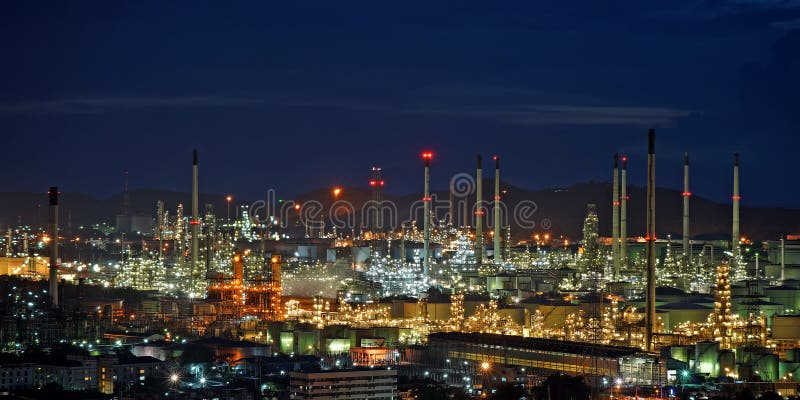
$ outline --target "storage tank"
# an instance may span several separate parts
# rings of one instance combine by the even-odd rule
[[[784,380],[796,382],[800,381],[800,362],[790,361],[779,361],[779,376],[781,380]]]
[[[785,359],[786,357],[786,361],[793,362],[800,362],[800,348],[787,349]]]
[[[741,378],[745,379],[751,376],[757,376],[763,381],[773,381],[777,380],[779,371],[778,366],[778,356],[772,353],[769,349],[761,347],[745,347],[737,349],[737,353],[740,365],[749,365],[753,373],[750,375],[744,375],[740,374]]]
[[[779,371],[778,364],[778,358],[777,354],[761,354],[755,361],[754,366],[753,364],[754,372],[764,381],[769,381],[773,382],[778,380],[778,375]]]
[[[670,346],[669,353],[671,358],[681,361],[688,364],[689,360],[689,355],[690,347],[684,346]]]
[[[732,373],[735,373],[736,371],[735,353],[730,350],[721,350],[719,354],[718,361],[718,371],[719,375],[723,376],[727,376]]]
[[[711,377],[718,377],[718,363],[720,346],[718,342],[710,341],[702,341],[695,344],[695,369],[697,373],[705,374]]]

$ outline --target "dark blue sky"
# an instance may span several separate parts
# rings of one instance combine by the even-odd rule
[[[631,183],[643,185],[647,127],[657,126],[657,184],[679,188],[683,151],[690,151],[693,162],[692,192],[721,201],[730,199],[732,152],[742,153],[742,188],[744,204],[800,206],[796,176],[800,114],[800,0],[666,1],[504,3],[493,2],[440,4],[384,2],[254,2],[233,7],[201,2],[3,2],[0,6],[0,133],[4,168],[0,168],[3,191],[44,190],[49,185],[106,196],[121,190],[122,170],[129,169],[131,186],[189,190],[191,148],[200,149],[202,191],[256,197],[272,186],[288,196],[325,185],[366,185],[371,165],[383,166],[389,192],[406,193],[421,189],[421,150],[435,150],[433,186],[444,188],[451,173],[473,170],[475,152],[502,155],[505,181],[531,189],[610,179],[611,157],[617,151],[630,154]]]

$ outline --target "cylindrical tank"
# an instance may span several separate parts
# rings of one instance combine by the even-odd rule
[[[697,373],[706,374],[709,376],[714,377],[718,376],[718,365],[719,349],[720,347],[718,342],[710,341],[704,341],[695,343],[695,369]]]
[[[686,346],[670,346],[670,357],[683,362],[688,363],[689,359],[689,352],[690,348]]]
[[[761,354],[755,361],[753,365],[754,371],[759,378],[763,381],[768,381],[773,382],[778,380],[778,358],[777,354]]]
[[[735,373],[736,369],[735,354],[732,350],[722,350],[719,352],[718,363],[718,367],[719,375],[723,376],[727,376],[732,373]]]
[[[786,361],[793,362],[800,362],[800,348],[793,348],[786,351]]]

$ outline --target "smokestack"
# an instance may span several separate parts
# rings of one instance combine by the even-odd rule
[[[430,167],[430,161],[433,153],[427,152],[422,155],[424,162],[424,195],[423,199],[424,205],[424,248],[423,271],[423,275],[427,277],[429,273],[430,251],[430,207],[431,203],[429,183],[430,181],[429,171]]]
[[[493,245],[494,249],[494,257],[495,263],[501,263],[503,259],[501,244],[502,225],[500,209],[500,165],[499,156],[494,156],[495,164],[494,200],[494,236],[493,234],[494,241]]]
[[[785,240],[782,236],[780,241],[781,243],[781,280],[782,284],[785,279],[785,263],[784,259],[785,255]]]
[[[627,268],[627,203],[628,199],[627,190],[627,156],[622,156],[621,174],[620,177],[621,181],[620,204],[620,233],[619,252],[621,268]]]
[[[652,341],[654,329],[656,321],[655,312],[655,243],[656,239],[655,228],[655,193],[656,189],[655,184],[655,131],[651,128],[648,135],[649,142],[648,159],[647,200],[647,211],[646,215],[647,221],[647,235],[646,233],[647,245],[646,251],[647,259],[646,282],[646,333],[645,338],[647,351],[653,351]]]
[[[732,238],[731,245],[732,254],[731,269],[735,277],[743,276],[740,274],[738,262],[739,252],[740,232],[739,205],[740,201],[739,184],[739,154],[735,152],[734,157],[733,190],[733,197],[732,195],[733,205]]]
[[[454,211],[455,213],[454,200],[454,190],[453,185],[450,185],[449,196],[449,204],[448,225],[451,227],[455,226],[455,218]]]
[[[619,183],[618,179],[619,171],[619,158],[618,154],[614,154],[614,160],[612,184],[612,252],[613,274],[613,280],[616,281],[620,274],[620,265],[619,254],[620,250],[619,235],[620,231],[619,222],[619,209],[620,205],[619,198]]]
[[[191,277],[192,285],[191,292],[194,292],[196,285],[196,279],[199,279],[198,274],[199,233],[199,226],[200,222],[199,218],[198,199],[198,153],[196,149],[193,152],[192,186],[192,219],[190,223],[192,228],[191,271]]]
[[[690,241],[690,232],[689,201],[691,194],[689,187],[689,157],[687,152],[684,156],[684,189],[682,194],[683,198],[683,224],[682,241],[684,264],[688,267],[690,263],[691,252]]]
[[[476,157],[477,164],[476,175],[476,204],[475,209],[476,223],[475,256],[477,265],[481,265],[483,260],[483,243],[482,220],[483,212],[482,205],[482,158],[479,153]]]
[[[49,232],[51,239],[51,247],[49,269],[49,288],[52,306],[56,309],[59,305],[58,286],[58,271],[60,263],[58,249],[58,211],[59,193],[57,187],[50,187],[48,194],[50,210],[49,217]]]

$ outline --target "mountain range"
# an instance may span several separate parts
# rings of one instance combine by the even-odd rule
[[[527,238],[533,233],[550,233],[552,237],[563,236],[572,240],[580,240],[588,203],[597,204],[600,236],[611,236],[611,184],[606,182],[581,183],[562,188],[531,191],[501,182],[504,192],[502,198],[511,214],[522,200],[529,206],[527,222],[523,227],[512,218],[512,236],[518,240]],[[760,207],[748,207],[744,198],[741,209],[741,231],[744,236],[756,240],[778,239],[781,235],[800,232],[800,209]],[[99,198],[81,193],[66,192],[61,195],[61,227],[82,225],[99,222],[114,223],[114,216],[122,211],[123,193],[107,198]],[[0,229],[20,223],[37,226],[46,226],[48,212],[46,192],[38,193],[6,192],[0,194]],[[691,234],[693,238],[730,240],[732,213],[731,205],[693,196],[691,200]],[[680,191],[659,187],[656,196],[656,226],[659,238],[671,233],[677,240],[682,230],[682,197]],[[129,192],[130,208],[132,213],[154,215],[156,200],[163,200],[166,208],[174,217],[177,204],[184,203],[185,215],[189,215],[190,193],[155,189],[137,189]],[[339,196],[334,196],[330,188],[314,190],[291,199],[300,204],[307,204],[311,200],[317,200],[327,211],[335,200],[348,200],[358,211],[372,196],[370,189],[343,187]],[[645,229],[645,188],[628,186],[628,233],[631,238],[641,235]],[[409,218],[411,204],[421,199],[421,194],[399,195],[383,193],[382,199],[396,203],[399,221]],[[205,204],[212,204],[217,215],[225,219],[228,205],[223,194],[200,194],[201,214]],[[441,206],[436,216],[441,219],[446,218],[449,195],[447,190],[432,192],[433,204]],[[490,202],[494,197],[492,180],[486,179],[483,186],[483,200]],[[230,208],[233,217],[239,205],[251,202],[234,198]],[[474,206],[474,193],[467,197],[469,206]]]

